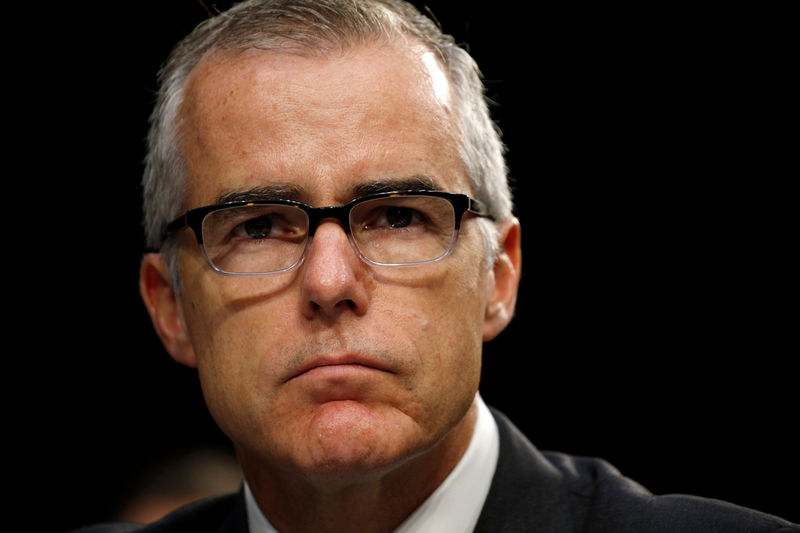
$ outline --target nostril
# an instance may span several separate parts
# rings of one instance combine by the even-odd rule
[[[357,308],[357,304],[351,299],[346,299],[337,303],[334,307],[341,307],[339,308],[345,307],[350,310],[354,310]],[[310,304],[313,311],[316,312],[320,311],[323,308],[320,304],[314,301],[311,301]]]
[[[343,299],[335,304],[334,308],[353,310],[356,310],[358,307],[357,303],[351,299]],[[311,311],[315,313],[321,312],[324,307],[317,302],[312,300],[313,301],[309,301]]]

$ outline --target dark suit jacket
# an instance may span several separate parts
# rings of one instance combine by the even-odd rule
[[[476,528],[475,533],[800,533],[800,527],[775,517],[715,500],[680,495],[654,496],[602,460],[539,452],[506,417],[494,411],[500,434],[500,451],[496,473]],[[239,493],[191,504],[148,526],[129,524],[106,524],[77,530],[81,533],[248,533],[244,495]]]

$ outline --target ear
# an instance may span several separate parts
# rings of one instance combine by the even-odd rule
[[[483,341],[487,341],[493,339],[507,326],[514,314],[521,269],[521,231],[519,221],[514,217],[502,223],[498,232],[498,237],[500,245],[490,277],[490,284],[484,323]]]
[[[149,253],[143,258],[140,270],[139,288],[146,308],[150,316],[156,331],[165,347],[174,360],[190,367],[196,367],[196,358],[183,317],[181,304],[175,292],[166,262],[161,254]]]

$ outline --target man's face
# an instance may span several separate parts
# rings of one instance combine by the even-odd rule
[[[180,234],[181,295],[179,301],[191,356],[181,360],[197,367],[210,412],[244,459],[281,471],[314,475],[368,475],[391,469],[455,434],[477,391],[486,310],[494,278],[483,262],[483,244],[476,220],[466,216],[454,253],[439,263],[410,267],[379,267],[358,259],[338,221],[323,221],[314,236],[304,262],[290,273],[251,277],[224,276],[211,270],[189,229]],[[226,194],[261,189],[280,191],[313,206],[339,205],[353,199],[364,186],[397,186],[421,178],[448,192],[472,193],[458,155],[450,91],[442,70],[422,48],[403,50],[382,46],[355,49],[322,58],[252,51],[201,63],[189,79],[183,111],[182,147],[188,163],[189,184],[185,209],[216,203]]]

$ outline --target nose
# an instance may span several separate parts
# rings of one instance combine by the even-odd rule
[[[321,317],[329,320],[335,319],[345,313],[353,313],[360,317],[368,310],[369,294],[365,284],[366,266],[353,249],[343,228],[337,221],[329,220],[320,223],[310,243],[304,263],[302,278],[302,304],[304,316],[309,319]]]

